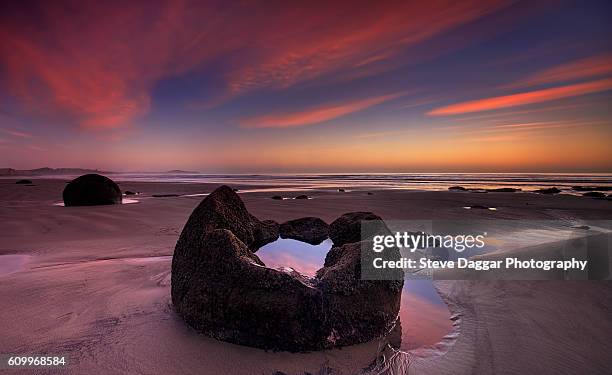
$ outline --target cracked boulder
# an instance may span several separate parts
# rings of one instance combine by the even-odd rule
[[[255,254],[257,248],[278,238],[279,225],[272,221],[261,221],[250,214],[238,196],[229,187],[221,187],[204,199],[191,215],[176,245],[172,265],[172,300],[175,310],[188,324],[206,335],[224,341],[266,349],[290,351],[309,351],[362,343],[384,336],[395,327],[399,310],[403,277],[400,269],[397,280],[361,280],[361,256],[360,227],[352,220],[341,220],[335,227],[345,240],[355,240],[332,247],[323,266],[313,279],[294,272],[268,268]],[[324,228],[315,218],[302,218],[299,225],[292,225],[295,236],[312,238],[307,223]],[[393,248],[389,256],[400,257]],[[379,228],[389,231],[381,220]],[[364,212],[349,217],[364,217]]]

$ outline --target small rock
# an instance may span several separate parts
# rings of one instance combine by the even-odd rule
[[[487,191],[492,192],[517,192],[522,190],[519,188],[495,188],[493,189],[487,189]]]
[[[601,198],[605,198],[606,196],[605,194],[601,192],[591,191],[583,194],[584,197]]]
[[[278,195],[275,195],[271,197],[271,199],[276,200],[283,200],[283,197]]]
[[[345,189],[341,188],[340,189],[339,187],[338,192],[345,192]]]
[[[472,206],[467,206],[471,209],[488,209],[486,210],[490,209],[490,207],[483,205],[470,205]]]
[[[17,184],[32,184],[32,181],[27,179],[22,179],[15,182]]]
[[[315,245],[319,244],[329,237],[329,226],[322,219],[315,217],[305,217],[303,218],[288,221],[280,225],[279,231],[281,238],[286,238],[293,239]]]
[[[553,188],[546,188],[540,189],[533,191],[534,193],[545,194],[557,194],[561,192],[561,190],[555,187],[551,187]]]
[[[126,195],[136,195],[136,193],[131,191],[125,191],[124,194],[124,195],[128,196]]]
[[[458,186],[452,186],[447,189],[450,191],[467,191],[468,189],[464,188],[466,187]]]
[[[333,242],[336,248],[348,243],[358,242],[367,238],[361,238],[361,223],[364,221],[373,221],[378,230],[380,228],[380,233],[389,233],[388,229],[380,217],[370,212],[351,212],[343,215],[330,224],[329,231],[329,236]]]
[[[306,195],[299,195],[297,196],[293,199],[297,199],[301,200],[304,199],[308,199],[310,198]]]
[[[585,230],[589,230],[590,228],[590,226],[586,225],[581,225],[579,226],[572,226],[572,228],[577,229]]]

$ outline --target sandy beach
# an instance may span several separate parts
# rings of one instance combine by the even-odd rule
[[[57,207],[65,181],[57,179],[34,179],[34,186],[21,186],[8,179],[1,181],[0,216],[2,220],[0,254],[3,258],[0,270],[0,294],[4,302],[0,322],[0,354],[42,353],[67,355],[70,364],[62,373],[122,373],[129,374],[187,373],[210,374],[226,373],[247,374],[362,373],[371,370],[382,343],[375,342],[321,352],[291,354],[282,352],[276,353],[220,342],[195,333],[172,311],[169,292],[171,256],[178,236],[188,216],[204,196],[155,198],[153,194],[202,194],[212,191],[215,186],[206,184],[125,182],[120,184],[122,189],[143,192],[135,197],[139,203],[96,207]],[[604,374],[610,371],[609,354],[612,350],[612,284],[608,281],[436,281],[435,285],[451,313],[455,328],[441,343],[430,350],[391,353],[383,364],[376,367],[379,372],[426,374],[517,373],[569,374],[576,373]],[[604,220],[612,217],[611,201],[572,196],[548,196],[526,193],[498,193],[480,194],[465,192],[376,191],[371,195],[359,190],[343,193],[327,190],[310,192],[311,200],[272,200],[269,192],[240,194],[249,210],[261,219],[286,220],[306,216],[317,216],[329,222],[340,214],[357,209],[372,211],[387,219],[459,218],[474,219],[564,219],[571,223],[580,220]],[[462,207],[476,204],[495,206],[497,210],[467,210]],[[235,186],[241,191],[249,186]]]

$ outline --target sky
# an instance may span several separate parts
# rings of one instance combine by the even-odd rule
[[[434,0],[420,1],[133,1],[23,1],[2,2],[0,6],[0,166],[23,169],[43,167],[74,167],[121,171],[159,171],[179,169],[216,173],[313,172],[612,172],[612,1],[518,1],[495,0],[471,1]]]

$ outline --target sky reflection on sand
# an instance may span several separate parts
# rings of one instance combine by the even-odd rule
[[[431,346],[441,341],[452,329],[449,310],[441,299],[430,280],[406,280],[402,293],[400,315],[402,330],[402,340],[401,349],[406,351],[425,346]],[[260,248],[256,254],[269,268],[290,267],[308,276],[314,276],[317,270],[322,267],[327,253],[333,244],[329,239],[318,245],[312,245],[296,240],[279,238],[279,239]]]
[[[0,276],[7,275],[22,270],[25,266],[25,265],[29,260],[30,256],[26,255],[16,255],[0,255]]]

